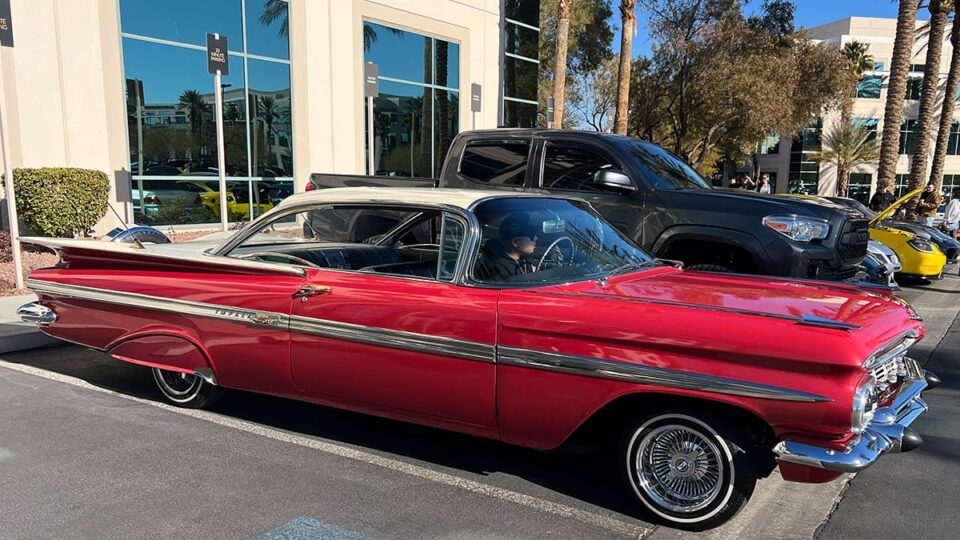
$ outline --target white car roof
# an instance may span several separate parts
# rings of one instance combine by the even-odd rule
[[[320,203],[361,203],[365,202],[384,203],[398,203],[433,205],[449,205],[466,210],[471,208],[477,201],[487,198],[496,197],[544,197],[548,195],[510,191],[459,189],[408,187],[345,187],[314,190],[289,196],[280,203],[280,208],[313,202]]]

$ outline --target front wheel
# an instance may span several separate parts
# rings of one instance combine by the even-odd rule
[[[211,404],[221,397],[224,389],[206,382],[196,375],[156,368],[152,368],[153,378],[159,389],[166,399],[179,406],[189,408],[202,408]]]
[[[622,455],[625,473],[633,492],[646,509],[670,526],[686,529],[701,530],[716,526],[732,518],[746,503],[755,488],[756,475],[745,453],[730,434],[719,425],[715,426],[683,413],[667,413],[648,418],[627,433]]]

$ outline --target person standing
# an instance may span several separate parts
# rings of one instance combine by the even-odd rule
[[[768,194],[772,193],[772,187],[770,183],[770,178],[768,173],[763,173],[760,177],[757,188],[757,192]]]
[[[895,201],[890,185],[886,184],[878,188],[878,189],[871,199],[870,204],[871,209],[876,212],[881,212],[891,205]]]
[[[944,216],[944,222],[946,231],[948,235],[957,240],[957,233],[960,228],[960,188],[954,188],[952,192],[952,198],[946,206]]]
[[[932,227],[939,207],[944,199],[936,188],[936,184],[932,181],[927,183],[924,190],[920,195],[919,202],[917,206],[918,222],[928,227]]]
[[[747,190],[752,191],[756,189],[756,184],[750,176],[745,173],[742,178],[741,184],[741,188]]]

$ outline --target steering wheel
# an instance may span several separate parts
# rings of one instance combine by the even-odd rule
[[[239,256],[240,259],[257,259],[263,262],[287,263],[314,268],[321,268],[317,264],[296,256],[280,252],[256,252]],[[269,260],[272,258],[281,260]]]
[[[546,270],[554,267],[567,266],[572,264],[576,248],[574,243],[569,236],[564,235],[556,239],[548,246],[540,260],[540,270]],[[567,256],[561,251],[560,246],[563,242],[569,244],[569,260],[567,260]]]

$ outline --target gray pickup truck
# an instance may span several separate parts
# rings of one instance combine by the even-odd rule
[[[867,220],[847,207],[740,191],[715,188],[681,160],[655,144],[618,135],[559,130],[529,129],[499,129],[461,132],[452,143],[438,179],[312,174],[308,189],[354,186],[409,186],[537,191],[569,195],[589,201],[608,221],[656,257],[682,261],[688,269],[832,280],[855,280],[867,250],[869,235]]]

